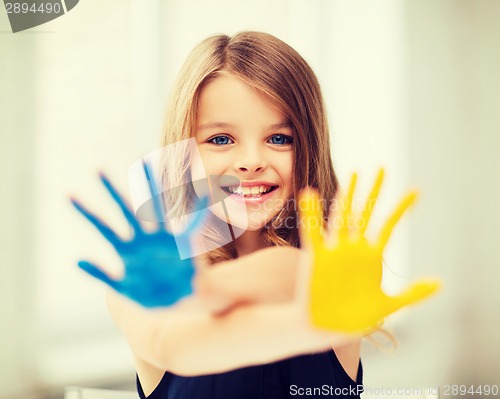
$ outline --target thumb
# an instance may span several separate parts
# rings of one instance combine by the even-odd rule
[[[194,211],[192,213],[192,217],[185,232],[183,234],[189,235],[193,233],[197,229],[201,226],[202,223],[206,218],[208,214],[208,210],[209,200],[210,200],[209,196],[205,196],[197,200]]]
[[[390,298],[392,303],[390,307],[391,308],[390,313],[395,311],[402,307],[413,304],[426,298],[438,291],[441,286],[440,280],[430,279],[426,279],[415,283],[408,288],[401,294],[397,296]]]
[[[103,282],[118,292],[120,292],[121,285],[119,281],[113,279],[103,271],[99,267],[92,263],[87,261],[79,261],[78,266],[93,277]]]
[[[323,239],[321,231],[323,220],[323,211],[318,191],[310,187],[306,187],[300,192],[298,197],[299,213],[299,220],[298,220],[301,245],[305,250],[313,250],[323,243]]]
[[[181,259],[200,257],[199,255],[207,252],[204,248],[206,247],[204,238],[200,233],[202,222],[206,221],[209,213],[208,204],[209,206],[209,197],[205,196],[196,202],[195,209],[190,215],[190,219],[187,226],[183,232],[176,235],[177,246]],[[195,267],[201,262],[195,261]]]

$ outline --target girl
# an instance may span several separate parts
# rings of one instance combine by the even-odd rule
[[[110,313],[127,338],[135,359],[139,397],[151,399],[182,398],[226,399],[242,398],[282,398],[314,392],[331,397],[359,397],[362,383],[362,368],[360,360],[360,335],[340,335],[313,329],[305,318],[303,278],[298,278],[299,266],[310,263],[301,247],[297,206],[299,191],[308,186],[314,188],[326,205],[319,217],[324,221],[337,190],[337,181],[330,156],[329,135],[321,92],[315,75],[301,56],[285,43],[266,33],[244,32],[232,37],[221,35],[208,38],[195,48],[183,66],[169,105],[163,145],[171,145],[191,138],[195,140],[207,176],[238,178],[239,183],[221,184],[222,179],[209,179],[211,196],[225,199],[226,208],[213,207],[201,232],[205,241],[218,242],[225,223],[235,239],[197,257],[197,271],[194,283],[196,293],[172,306],[148,311],[110,289],[107,296]],[[126,243],[119,241],[102,222],[97,226],[122,252],[125,263],[140,257],[129,250],[134,242],[141,248],[160,248],[159,244],[152,244],[156,236],[143,231],[133,215],[107,180],[102,178],[134,229],[134,239]],[[168,182],[197,181],[196,170],[189,157],[165,158],[163,188]],[[186,184],[181,191],[168,192],[164,200],[182,214],[192,209],[197,190],[195,184]],[[87,261],[79,265],[129,297],[133,295]],[[75,205],[97,225],[96,218],[75,201]],[[149,263],[140,270],[141,275],[152,269]]]

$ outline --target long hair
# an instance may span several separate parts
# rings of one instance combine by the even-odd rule
[[[222,73],[231,73],[264,95],[277,106],[290,122],[294,131],[293,158],[293,196],[262,230],[261,235],[268,246],[288,246],[301,247],[297,221],[296,199],[299,191],[307,186],[317,189],[325,205],[323,219],[326,224],[330,205],[336,193],[338,184],[331,158],[329,132],[321,90],[316,76],[305,60],[290,46],[270,34],[249,31],[239,33],[232,37],[221,35],[211,36],[197,45],[188,57],[175,84],[168,106],[162,146],[180,142],[194,136],[195,132],[198,102],[201,91],[206,83],[216,78]],[[178,154],[170,154],[163,167],[163,181],[186,182],[190,181],[189,157]],[[187,183],[185,189],[170,195],[169,204],[174,204],[178,214],[184,214],[194,206],[194,189]],[[212,264],[237,257],[235,246],[231,242],[206,252],[205,263]],[[204,239],[217,242],[221,238],[217,227],[222,222],[214,216],[203,227]]]

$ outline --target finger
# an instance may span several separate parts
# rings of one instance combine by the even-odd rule
[[[338,237],[338,231],[340,227],[340,222],[342,222],[341,204],[343,203],[342,194],[339,189],[337,190],[334,198],[330,204],[330,208],[328,218],[327,231],[327,235],[325,240],[327,247],[332,248],[336,245],[336,241]]]
[[[339,204],[338,195],[338,191],[333,200],[330,204],[330,209],[328,215],[327,231],[326,235],[325,240],[327,247],[332,248],[334,245],[336,239],[335,234],[336,227],[338,220],[338,202]]]
[[[206,218],[208,212],[209,196],[205,196],[198,200],[194,211],[190,215],[191,220],[189,221],[187,226],[182,233],[176,235],[176,244],[182,259],[191,258],[197,254],[199,254],[199,246],[202,238],[200,236],[196,236],[195,232],[201,225],[202,221]]]
[[[199,227],[208,214],[209,197],[208,195],[198,199],[198,200],[195,206],[195,210],[192,214],[192,218],[183,234],[191,235],[193,231],[199,228]]]
[[[94,264],[87,261],[79,261],[78,266],[83,270],[95,278],[103,282],[118,292],[120,292],[121,284],[119,281],[113,279],[98,267]]]
[[[417,199],[417,191],[411,191],[401,200],[399,204],[385,223],[380,233],[377,241],[377,245],[382,252],[389,239],[393,229],[404,213]]]
[[[384,175],[384,169],[380,168],[373,187],[371,192],[365,204],[364,209],[362,215],[363,224],[360,230],[360,235],[363,236],[367,228],[374,207],[379,194],[380,189],[383,181]]]
[[[144,170],[152,197],[155,215],[157,221],[160,229],[162,225],[165,221],[165,214],[163,205],[160,201],[160,197],[161,193],[159,192],[158,187],[155,180],[153,170],[149,162],[143,160],[143,166]]]
[[[200,226],[202,222],[206,217],[208,210],[207,206],[209,202],[209,197],[205,195],[202,199],[198,200],[195,206],[195,210],[187,216],[190,220],[188,220],[187,225],[182,232],[175,234],[175,243],[179,252],[180,258],[183,259],[191,258],[200,254],[199,251],[204,252],[203,239],[200,235],[196,234],[196,231]]]
[[[299,194],[299,231],[301,239],[305,246],[312,248],[322,245],[322,240],[321,229],[323,221],[323,212],[319,198],[319,195],[317,191],[309,187],[302,190]]]
[[[105,174],[101,172],[99,176],[102,182],[112,197],[119,206],[122,212],[136,234],[142,233],[142,228],[136,218],[136,217],[117,190],[110,181]]]
[[[103,235],[115,248],[123,242],[113,230],[105,223],[98,217],[85,208],[79,201],[74,198],[70,198],[71,202],[77,210],[99,230]]]
[[[389,297],[391,301],[391,305],[389,311],[391,313],[397,310],[402,307],[413,304],[426,298],[438,291],[441,286],[441,284],[438,280],[432,279],[422,280],[414,284],[407,289],[401,294],[395,297]]]
[[[352,215],[352,211],[351,211],[354,193],[356,185],[357,179],[357,174],[353,172],[351,179],[348,191],[345,200],[341,204],[343,205],[343,209],[341,219],[341,226],[339,232],[339,239],[341,240],[347,238],[349,230],[348,225],[349,225],[349,221]]]

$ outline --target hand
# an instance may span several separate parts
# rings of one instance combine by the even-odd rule
[[[324,236],[321,231],[323,215],[318,193],[310,188],[302,191],[299,198],[299,204],[305,203],[304,209],[300,208],[301,220],[306,220],[301,226],[301,235],[306,249],[312,252],[312,267],[310,281],[309,308],[313,325],[319,328],[348,333],[368,332],[380,325],[385,317],[402,307],[426,298],[438,289],[440,285],[437,280],[422,280],[414,284],[401,294],[393,297],[387,295],[381,290],[382,268],[382,254],[393,229],[400,218],[408,208],[416,199],[416,192],[410,192],[404,197],[388,219],[374,242],[369,242],[364,235],[368,223],[383,180],[383,170],[381,169],[361,215],[357,216],[356,223],[352,223],[354,216],[351,206],[357,177],[353,174],[347,194],[342,202],[343,210],[338,214],[330,212],[328,234]]]
[[[193,217],[188,226],[182,234],[177,234],[176,238],[164,228],[165,215],[149,164],[143,163],[144,169],[152,196],[155,214],[158,224],[157,228],[151,232],[146,232],[141,226],[135,215],[105,175],[100,173],[100,179],[120,208],[132,228],[133,236],[129,241],[121,238],[107,225],[99,218],[86,209],[77,199],[71,198],[72,203],[103,235],[113,246],[123,261],[124,267],[124,277],[120,280],[113,279],[98,266],[90,262],[82,260],[78,262],[79,267],[94,277],[102,281],[121,294],[126,296],[145,307],[156,307],[172,305],[182,298],[192,293],[192,280],[194,273],[194,267],[191,259],[180,260],[176,241],[191,253],[189,239],[193,231],[199,227],[207,211],[208,197],[199,200]]]

